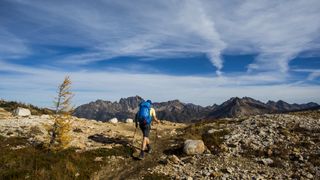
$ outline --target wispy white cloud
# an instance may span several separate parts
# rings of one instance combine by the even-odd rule
[[[125,0],[121,1],[97,1],[93,2],[85,1],[48,1],[34,0],[30,1],[12,0],[5,0],[4,3],[10,3],[9,10],[0,12],[0,25],[6,28],[0,28],[0,58],[7,60],[0,62],[0,70],[24,72],[31,75],[23,77],[1,76],[1,87],[20,88],[18,87],[38,88],[37,83],[48,87],[59,82],[67,72],[62,66],[77,65],[83,67],[72,72],[77,89],[88,89],[88,82],[93,83],[91,92],[99,91],[96,96],[92,93],[86,93],[96,97],[102,95],[103,90],[111,87],[112,99],[131,94],[145,94],[153,98],[161,97],[178,98],[188,101],[198,101],[198,98],[187,98],[203,96],[199,103],[210,104],[204,96],[213,97],[219,99],[235,95],[246,95],[266,99],[263,94],[267,94],[271,90],[278,93],[274,98],[284,95],[289,101],[302,94],[303,89],[288,83],[289,62],[303,52],[310,52],[317,57],[320,46],[320,1],[313,0],[272,1],[268,0],[254,1],[240,1],[184,0],[156,1],[138,0],[134,2]],[[159,60],[166,58],[191,56],[198,53],[204,53],[216,69],[217,77],[180,77],[150,74],[131,74],[117,70],[107,73],[83,71],[84,65],[121,56],[138,56],[148,60]],[[46,45],[79,47],[84,50],[49,58],[62,69],[56,71],[31,67],[20,66],[8,63],[8,59],[37,54],[38,50],[33,47]],[[236,74],[222,72],[224,65],[223,54],[257,54],[256,59],[248,67],[248,73]],[[308,99],[307,94],[314,95],[317,86],[308,86],[299,102],[304,98]],[[147,81],[151,93],[142,88],[131,89],[140,86],[139,81]],[[307,80],[313,80],[319,77],[319,71],[311,71]],[[289,87],[293,89],[287,95],[277,92]],[[175,87],[169,94],[168,87]],[[4,12],[15,13],[12,17]],[[151,84],[156,80],[159,85]],[[242,86],[240,91],[236,86]],[[111,94],[108,90],[105,94]]]
[[[88,54],[75,55],[84,58],[66,57],[72,61],[81,63],[104,59],[121,55],[130,55],[159,56],[179,53],[182,57],[185,52],[205,52],[219,73],[223,66],[221,55],[224,51],[241,53],[242,51],[259,54],[255,62],[249,66],[249,70],[279,70],[286,73],[288,69],[288,62],[301,52],[312,48],[320,42],[314,43],[313,40],[319,38],[320,24],[317,20],[320,15],[320,4],[317,0],[303,1],[298,0],[292,1],[230,1],[226,2],[201,0],[201,1],[188,0],[182,1],[164,1],[152,2],[141,0],[133,4],[129,1],[114,2],[108,1],[96,1],[95,3],[70,1],[48,2],[33,0],[35,1],[13,1],[21,15],[27,18],[38,26],[29,33],[28,40],[32,43],[57,44],[85,46],[91,49]],[[163,48],[168,53],[155,53]],[[171,44],[170,48],[165,47]]]
[[[214,22],[207,14],[206,9],[202,6],[207,5],[197,1],[186,1],[182,6],[180,13],[180,17],[178,21],[182,23],[184,28],[191,33],[193,33],[198,36],[206,42],[207,49],[206,52],[209,58],[212,63],[217,69],[217,75],[220,76],[221,74],[221,70],[223,66],[223,61],[221,57],[222,52],[227,46],[225,42],[221,40],[220,35],[216,30]]]
[[[292,71],[296,72],[300,72],[309,73],[308,78],[307,76],[307,80],[311,81],[316,79],[320,77],[320,69],[293,69]]]

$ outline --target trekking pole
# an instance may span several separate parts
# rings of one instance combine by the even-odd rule
[[[157,124],[156,127],[156,136],[154,141],[155,145],[158,138],[158,128],[159,124]]]
[[[134,142],[134,141],[136,133],[137,127],[135,127],[134,135],[133,135],[131,144],[133,145],[135,144],[133,144]]]

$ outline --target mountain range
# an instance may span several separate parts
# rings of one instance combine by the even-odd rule
[[[157,118],[177,122],[185,122],[183,123],[195,122],[202,119],[211,120],[220,118],[253,115],[268,113],[279,113],[296,111],[314,109],[320,109],[320,106],[316,103],[311,102],[304,104],[290,104],[281,100],[277,101],[268,101],[267,104],[249,97],[237,98],[239,97],[233,97],[220,105],[212,104],[214,105],[205,107],[189,103],[185,103],[175,100],[164,102],[156,102],[152,104],[157,113]],[[135,114],[138,110],[139,105],[144,99],[139,96],[132,96],[134,97],[122,98],[117,102],[99,100],[94,101],[87,104],[81,105],[74,110],[74,115],[81,118],[94,119],[100,121],[107,121],[110,119],[115,117],[121,120],[128,118],[134,118]]]

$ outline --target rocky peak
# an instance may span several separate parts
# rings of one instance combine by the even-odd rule
[[[230,117],[234,117],[248,115],[266,113],[270,112],[267,105],[263,103],[252,98],[246,97],[241,98],[237,97],[233,97],[219,106],[214,109],[209,115],[209,119],[215,118]]]
[[[279,100],[275,103],[278,105],[288,105],[290,104],[282,100]]]
[[[202,119],[213,119],[227,117],[232,117],[272,113],[293,111],[302,110],[313,108],[317,108],[318,104],[314,103],[302,104],[290,104],[281,100],[276,102],[272,101],[268,101],[266,104],[264,103],[249,97],[233,97],[220,105],[215,105],[204,107],[190,103],[184,103],[178,100],[173,100],[165,102],[154,102],[152,106],[156,109],[158,118],[178,122],[187,122],[196,121]],[[75,111],[74,115],[80,117],[105,121],[115,117],[121,120],[129,118],[134,118],[136,112],[137,112],[139,105],[144,99],[138,95],[126,98],[121,98],[118,102],[114,102],[99,100],[78,107]]]
[[[275,101],[269,100],[269,102],[268,100],[266,104],[269,105],[275,105],[277,103]]]
[[[94,102],[89,103],[92,104],[102,104],[113,103],[109,101],[105,101],[103,100],[99,99]]]
[[[122,98],[119,100],[119,104],[123,107],[127,109],[134,109],[139,106],[139,105],[144,99],[139,96],[134,96],[126,98]]]

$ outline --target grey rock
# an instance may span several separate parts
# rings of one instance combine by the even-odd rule
[[[128,123],[133,123],[134,122],[133,119],[129,118],[127,118],[125,122]]]
[[[117,118],[113,118],[109,120],[110,123],[114,123],[114,124],[118,123],[118,119]]]
[[[189,140],[191,139],[184,141],[184,146],[183,150],[185,154],[189,155],[202,154],[205,150],[206,149],[203,141],[201,140]]]
[[[18,108],[14,110],[13,114],[16,116],[24,116],[22,117],[27,116],[31,116],[31,111],[29,109],[18,107]]]

